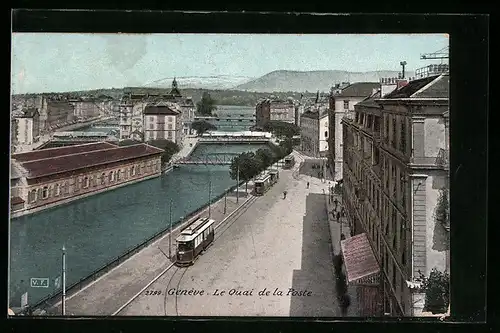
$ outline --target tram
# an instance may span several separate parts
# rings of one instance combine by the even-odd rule
[[[278,183],[277,182],[279,178],[279,174],[278,170],[274,169],[272,169],[268,171],[268,173],[271,178],[271,183],[272,185],[276,183]]]
[[[262,196],[263,194],[269,190],[269,188],[274,184],[272,183],[271,182],[271,177],[270,175],[266,175],[256,179],[254,182],[254,195],[258,196]]]
[[[295,159],[293,155],[288,155],[290,156],[286,156],[284,160],[284,169],[291,169],[293,167],[295,163]]]
[[[197,219],[181,231],[180,235],[176,239],[177,244],[176,259],[176,266],[188,266],[193,264],[198,255],[212,243],[214,239],[214,225],[215,220],[204,217]]]

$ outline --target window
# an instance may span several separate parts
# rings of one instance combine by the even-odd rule
[[[149,129],[152,130],[154,129],[154,124],[152,123],[149,124]]]
[[[168,125],[168,130],[172,130],[172,124],[168,124],[167,127]]]
[[[28,195],[28,203],[34,203],[36,201],[37,197],[37,191],[38,190],[34,189],[30,191]]]
[[[360,114],[359,111],[356,111],[355,116],[355,122],[358,123],[359,123],[360,117],[359,118]]]
[[[105,185],[105,173],[102,173],[101,176],[100,183],[101,185]]]
[[[61,192],[61,188],[60,184],[56,184],[55,187],[55,196],[59,196]]]
[[[83,186],[84,188],[88,188],[89,186],[89,177],[87,176],[86,175],[83,179]]]
[[[114,174],[111,170],[111,172],[109,172],[108,177],[108,182],[113,182],[114,180]]]
[[[120,168],[117,172],[117,181],[120,181],[121,177],[121,172],[122,172]]]
[[[328,131],[325,131],[324,134],[325,138],[329,137],[328,136]]]
[[[169,131],[168,133],[167,131],[167,135],[170,140],[172,137],[172,132]]]
[[[392,120],[392,146],[395,148],[397,148],[396,139],[397,141],[397,134],[396,136],[397,130],[397,126],[396,117],[394,116]]]
[[[42,188],[42,197],[43,199],[47,199],[48,195],[48,187],[46,186]]]
[[[132,166],[131,169],[130,174],[132,175],[130,176],[135,176],[136,174],[136,166]]]
[[[344,109],[347,110],[349,109],[349,101],[348,100],[344,100],[343,102],[344,106]]]
[[[173,117],[171,116],[168,117],[168,122],[173,122]]]
[[[380,131],[380,117],[376,116],[374,116],[374,132],[379,133]]]
[[[400,148],[403,153],[406,153],[406,120],[404,117],[401,122],[400,140],[401,146]]]

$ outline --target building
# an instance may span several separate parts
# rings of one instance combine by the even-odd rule
[[[145,141],[160,139],[165,139],[177,143],[182,142],[183,135],[182,112],[177,104],[165,103],[161,102],[154,105],[147,105],[144,109],[143,115],[145,119],[144,138]]]
[[[354,112],[354,105],[373,94],[380,87],[380,83],[364,82],[360,82],[351,84],[347,82],[343,82],[342,84],[338,84],[331,89],[329,100],[329,133],[330,133],[328,145],[329,151],[328,158],[331,166],[333,166],[334,179],[338,180],[342,178],[342,150],[343,145],[342,140],[342,126],[341,121],[344,116],[353,116]]]
[[[422,315],[424,295],[418,282],[422,275],[428,277],[431,270],[449,271],[449,226],[448,199],[449,183],[448,162],[449,140],[448,120],[449,112],[449,80],[448,73],[414,80],[380,98],[377,93],[355,105],[355,117],[345,116],[342,121],[344,127],[343,138],[343,199],[346,215],[354,235],[366,233],[382,273],[380,290],[383,297],[383,312],[394,315],[417,316]]]
[[[183,98],[177,84],[175,78],[172,83],[172,88],[169,90],[158,88],[134,88],[132,87],[124,88],[124,94],[119,105],[120,123],[119,121],[120,131],[120,140],[131,139],[138,141],[145,141],[145,126],[144,110],[149,105],[154,105],[160,103],[167,103],[170,105],[178,104],[174,108],[179,110],[181,117],[181,132],[187,134],[192,134],[191,124],[194,120],[195,107],[191,98]]]
[[[92,98],[78,98],[69,101],[74,107],[74,117],[79,120],[85,120],[94,119],[107,113],[110,113],[106,110],[111,107],[104,101]]]
[[[328,149],[328,135],[329,127],[328,122],[329,118],[327,109],[322,112],[306,111],[300,117],[300,123],[301,151],[308,155],[315,157],[323,157],[327,155]]]
[[[11,150],[18,142],[18,128],[17,119],[13,117],[11,119]]]
[[[272,121],[280,121],[290,123],[297,125],[299,117],[298,118],[299,108],[295,104],[292,99],[284,100],[271,98],[269,99],[264,99],[258,102],[256,106],[256,127],[263,127],[267,122]]]
[[[38,110],[34,108],[24,109],[24,114],[16,118],[17,126],[16,125],[17,137],[17,142],[23,144],[30,145],[38,141],[40,136],[40,116]]]
[[[161,172],[160,161],[163,150],[144,144],[140,144],[123,147],[108,143],[101,142],[40,150],[11,155],[11,216],[14,217],[42,210],[105,191],[150,178],[159,176]]]

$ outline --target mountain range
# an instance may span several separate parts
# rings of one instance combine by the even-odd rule
[[[328,92],[334,84],[344,82],[379,82],[379,78],[392,77],[398,77],[399,71],[386,70],[362,72],[352,72],[340,70],[300,71],[277,70],[256,78],[241,76],[220,75],[216,76],[201,76],[179,77],[176,78],[180,89],[192,88],[197,89],[226,90],[233,90],[257,92],[315,92],[317,91]],[[171,86],[173,78],[164,78],[145,85],[149,87],[167,88]],[[411,77],[413,73],[409,72],[404,76]]]
[[[392,77],[398,77],[399,71],[390,71],[386,70],[363,72],[353,72],[338,70],[306,71],[297,71],[277,70],[269,73],[263,76],[245,83],[238,85],[233,89],[237,90],[267,92],[282,91],[304,91],[313,92],[317,91],[328,92],[334,84],[344,82],[379,82],[379,78]],[[414,75],[410,71],[406,76],[408,77]]]

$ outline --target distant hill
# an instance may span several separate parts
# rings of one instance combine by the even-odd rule
[[[364,72],[352,72],[337,70],[311,71],[296,71],[278,70],[269,73],[263,76],[245,83],[237,85],[233,89],[237,90],[265,92],[288,91],[304,91],[313,92],[317,91],[328,92],[334,84],[344,82],[379,82],[379,79],[385,77],[398,77],[398,71],[385,71],[387,70]],[[410,71],[406,76],[408,77],[414,75]]]
[[[222,75],[215,75],[213,76],[195,76],[177,77],[175,78],[180,89],[220,89],[218,90],[230,89],[237,85],[242,84],[254,79],[253,77]],[[169,77],[156,80],[144,86],[149,87],[170,88],[174,77]]]

